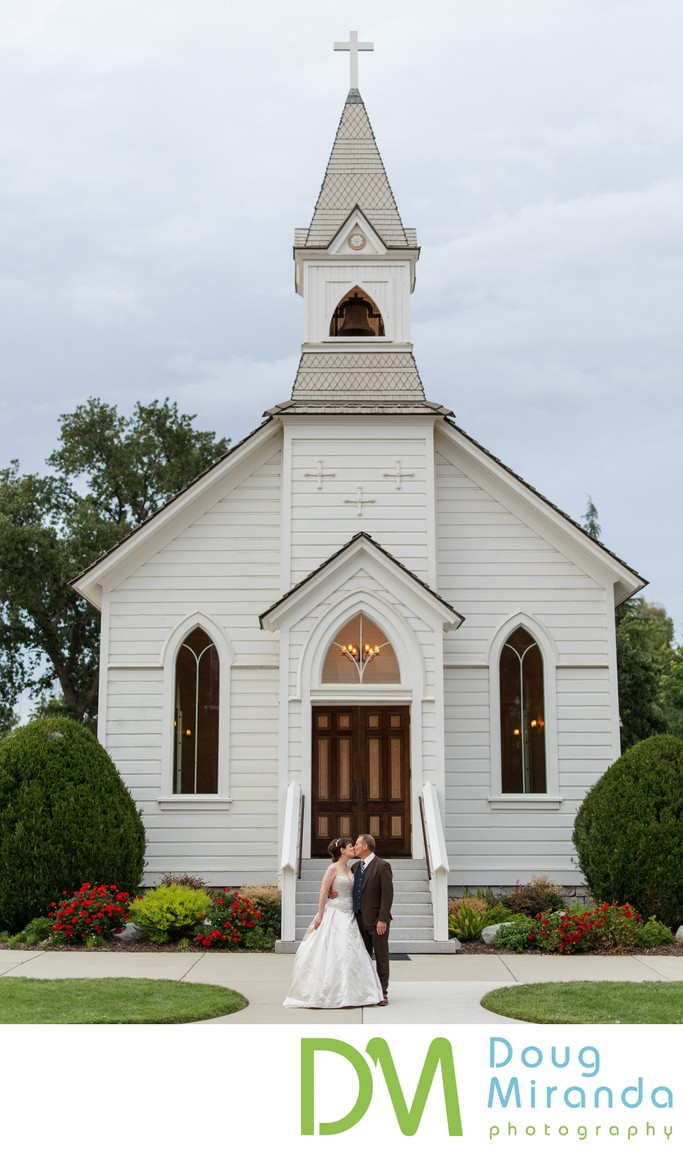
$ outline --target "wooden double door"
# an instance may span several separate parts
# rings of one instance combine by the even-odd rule
[[[329,843],[335,837],[349,835],[355,839],[359,833],[371,833],[376,840],[378,854],[388,857],[411,856],[410,813],[409,706],[315,706],[313,710],[313,734],[311,847],[312,857],[326,856]]]

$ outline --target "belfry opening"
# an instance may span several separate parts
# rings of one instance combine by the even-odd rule
[[[335,309],[331,321],[329,334],[334,337],[361,338],[384,336],[384,324],[382,316],[373,300],[356,285],[344,296]]]

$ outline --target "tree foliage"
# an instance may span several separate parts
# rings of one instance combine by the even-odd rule
[[[582,523],[584,528],[593,538],[598,539],[601,534],[601,528],[598,518],[598,511],[592,500],[592,497],[588,494],[586,510],[582,518]]]
[[[616,610],[616,637],[622,753],[640,741],[662,732],[683,737],[683,647],[676,647],[674,641],[674,624],[663,607],[639,597],[620,605]],[[601,535],[598,511],[589,494],[581,525],[596,541]]]
[[[674,645],[674,624],[662,606],[650,603],[639,597],[622,604],[617,610],[616,634],[622,752],[653,735],[664,733],[683,735],[683,651]]]
[[[229,441],[193,428],[194,415],[181,414],[171,401],[137,404],[131,417],[122,416],[114,406],[92,398],[69,414],[62,416],[59,444],[46,463],[53,469],[50,475],[22,474],[16,459],[0,472],[0,706],[12,708],[25,688],[36,698],[53,694],[56,681],[68,713],[78,721],[92,723],[96,714],[98,681],[99,613],[68,586],[71,580],[150,516],[226,451]]]
[[[646,917],[654,915],[673,929],[683,923],[683,741],[669,735],[657,735],[642,741],[622,755],[605,773],[587,794],[577,814],[573,836],[579,862],[595,900],[631,904]]]
[[[145,836],[141,817],[111,758],[88,729],[70,718],[49,718],[27,723],[0,743],[0,929],[18,931],[33,918],[47,914],[51,902],[77,889],[84,882],[112,884],[134,893],[141,880],[144,861]]]
[[[6,737],[16,726],[19,720],[19,717],[12,707],[0,703],[0,740]]]

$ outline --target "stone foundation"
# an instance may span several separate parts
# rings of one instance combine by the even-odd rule
[[[585,906],[590,906],[594,905],[588,886],[578,885],[561,886],[566,904],[579,903]],[[478,889],[477,884],[470,884],[466,886],[448,886],[448,899],[455,899],[468,896],[475,897]],[[503,896],[512,892],[517,888],[513,885],[507,886],[482,886],[480,889],[492,892],[496,900],[500,900]]]

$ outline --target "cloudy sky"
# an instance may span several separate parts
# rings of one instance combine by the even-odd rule
[[[683,639],[681,499],[683,196],[683,6],[676,0],[399,0],[333,5],[321,0],[260,0],[3,0],[0,17],[0,467],[17,456],[24,470],[41,470],[56,442],[59,415],[95,395],[129,413],[135,401],[171,396],[204,427],[237,440],[258,424],[265,407],[289,397],[302,335],[302,303],[293,291],[292,229],[309,223],[348,87],[348,57],[331,49],[354,28],[376,48],[360,58],[360,86],[405,226],[416,226],[422,250],[414,303],[414,350],[428,397],[453,407],[461,427],[576,519],[583,515],[589,492],[598,508],[604,543],[651,581],[646,596],[667,606]]]

